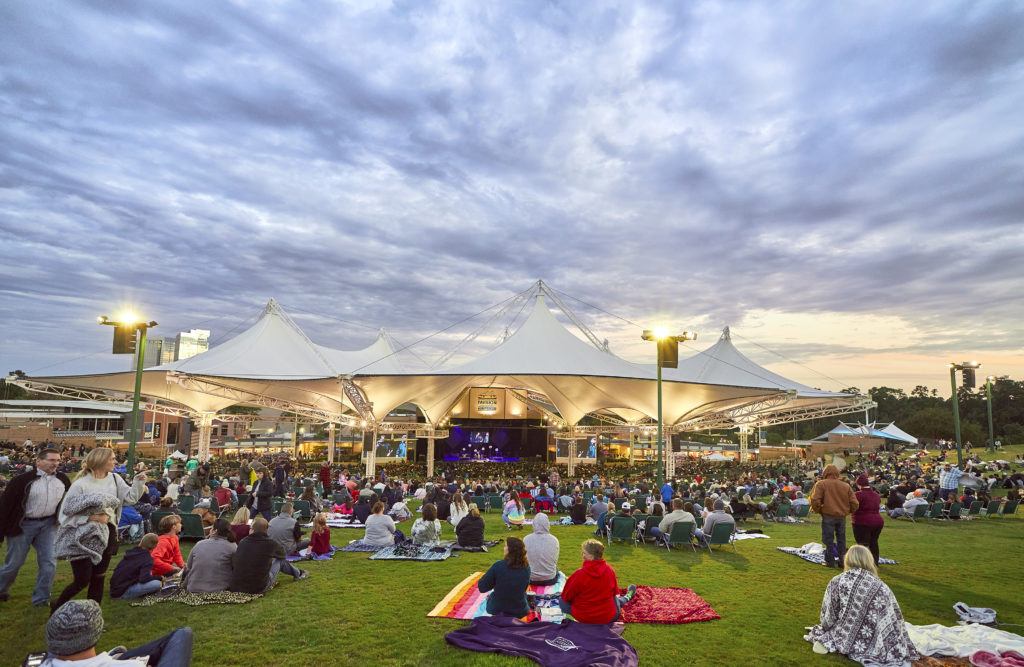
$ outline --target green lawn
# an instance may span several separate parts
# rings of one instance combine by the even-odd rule
[[[186,624],[196,631],[195,665],[527,665],[525,660],[476,654],[448,647],[442,636],[463,622],[425,617],[426,612],[471,571],[486,569],[497,556],[492,554],[464,554],[440,563],[373,562],[364,553],[338,553],[332,561],[306,564],[312,578],[298,583],[286,576],[269,596],[246,605],[192,608],[170,603],[142,609],[106,599],[103,606],[108,628],[99,647],[138,644]],[[764,526],[771,540],[749,540],[713,554],[616,545],[606,553],[622,583],[687,586],[701,594],[723,618],[719,621],[677,626],[629,625],[624,633],[646,665],[678,664],[683,654],[690,664],[839,664],[842,659],[815,657],[801,637],[803,627],[816,622],[824,586],[835,572],[777,551],[775,546],[798,546],[820,540],[819,523],[814,518],[809,524]],[[1018,518],[920,523],[888,521],[881,537],[882,554],[900,561],[898,566],[883,566],[882,576],[893,589],[909,622],[955,624],[954,602],[996,608],[1002,622],[1024,624],[1024,605],[1018,591],[1024,548],[1024,522]],[[0,665],[16,665],[29,650],[42,650],[46,613],[27,604],[36,568],[31,560],[23,569],[3,610],[0,632]],[[568,574],[578,566],[578,544],[590,534],[591,528],[554,526],[552,530],[562,542],[561,568]],[[490,537],[506,535],[497,512],[486,516]],[[338,545],[360,536],[359,530],[332,530],[332,539]],[[59,563],[54,595],[69,581],[69,565]]]

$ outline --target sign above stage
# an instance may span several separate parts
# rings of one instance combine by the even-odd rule
[[[475,387],[467,390],[453,406],[450,413],[453,418],[484,419],[539,419],[543,413],[535,408],[530,407],[526,400],[513,390],[505,388]]]

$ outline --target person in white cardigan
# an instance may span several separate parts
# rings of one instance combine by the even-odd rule
[[[71,559],[71,563],[74,579],[51,606],[51,611],[57,609],[84,589],[88,587],[88,598],[102,603],[105,584],[105,575],[112,556],[117,550],[117,528],[123,506],[135,504],[148,490],[146,486],[147,478],[145,471],[139,470],[130,485],[119,475],[112,472],[116,463],[113,451],[108,448],[98,447],[91,450],[82,463],[82,470],[68,490],[59,515],[60,526],[80,526],[89,521],[106,524],[109,536],[107,546],[99,563],[93,563],[89,557]],[[63,509],[70,499],[82,494],[104,494],[115,497],[119,502],[114,506],[108,506],[103,513],[87,515],[82,514],[66,515]]]
[[[463,518],[469,514],[469,506],[465,501],[462,493],[456,491],[451,504],[449,522],[453,527],[457,527],[462,518]]]

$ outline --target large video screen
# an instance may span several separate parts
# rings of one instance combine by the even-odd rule
[[[378,434],[376,441],[371,444],[372,433],[366,433],[364,444],[364,451],[369,451],[371,446],[377,459],[386,458],[403,459],[407,458],[411,448],[415,447],[415,437],[410,433],[388,433]]]
[[[449,461],[488,462],[497,462],[518,461],[520,457],[520,444],[521,436],[518,430],[498,427],[490,428],[472,428],[453,426],[445,443],[444,460]]]
[[[597,460],[598,440],[596,435],[586,440],[576,440],[576,455],[579,460]],[[565,439],[556,439],[556,458],[569,458],[570,450],[569,446],[572,441]]]

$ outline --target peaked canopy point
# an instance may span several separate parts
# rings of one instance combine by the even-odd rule
[[[589,342],[573,334],[550,312],[545,294],[579,327],[579,321],[546,285],[537,282],[528,318],[493,350],[463,363],[424,371],[407,368],[383,331],[365,349],[345,350],[314,343],[272,298],[254,324],[234,337],[198,355],[143,371],[143,395],[199,413],[216,412],[236,403],[285,409],[320,421],[375,422],[406,402],[416,405],[433,425],[441,421],[470,387],[506,387],[542,394],[567,425],[576,425],[584,416],[604,410],[654,418],[657,414],[656,366],[631,362],[612,353],[587,330]],[[865,397],[813,389],[763,368],[736,350],[727,327],[714,345],[680,361],[677,369],[664,369],[663,414],[666,424],[691,427],[712,424],[730,426],[853,412],[865,408]],[[81,392],[127,394],[133,390],[134,373],[117,373],[30,378],[36,388],[71,388]]]

